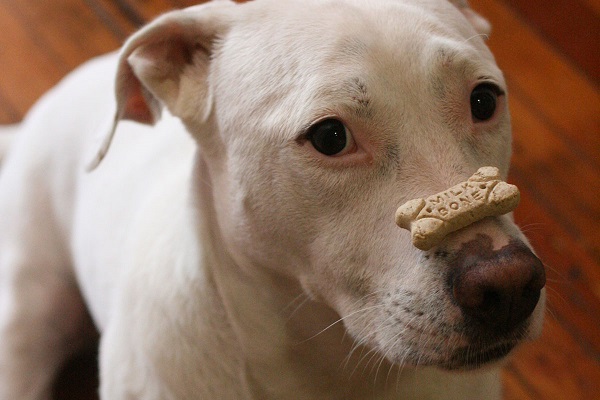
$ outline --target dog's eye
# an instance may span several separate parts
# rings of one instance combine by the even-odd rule
[[[306,136],[316,150],[325,155],[330,156],[334,156],[343,154],[353,148],[354,144],[353,138],[343,123],[339,120],[330,118],[331,119],[326,119],[312,126],[309,130]]]
[[[486,121],[490,119],[494,116],[497,106],[498,95],[502,92],[498,87],[490,84],[481,84],[476,86],[472,92],[470,98],[471,110],[472,116],[475,121]]]

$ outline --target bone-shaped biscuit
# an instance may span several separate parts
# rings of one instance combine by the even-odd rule
[[[458,184],[442,192],[430,196],[425,199],[420,198],[408,201],[396,211],[396,222],[400,227],[411,231],[412,239],[414,246],[422,250],[428,250],[435,246],[448,234],[467,226],[486,217],[502,215],[514,210],[519,203],[520,195],[518,188],[501,180],[498,168],[494,167],[482,167],[466,181]]]

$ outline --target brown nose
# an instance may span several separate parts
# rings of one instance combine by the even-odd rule
[[[476,239],[464,244],[452,264],[451,283],[454,298],[466,316],[472,318],[485,328],[498,332],[509,332],[529,317],[537,305],[541,290],[545,284],[545,271],[542,263],[522,242],[515,240],[499,250],[493,250],[491,237],[479,234]]]

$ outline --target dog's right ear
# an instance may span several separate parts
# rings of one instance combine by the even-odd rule
[[[473,27],[478,34],[482,35],[489,36],[491,30],[491,26],[489,22],[483,17],[479,14],[470,8],[467,0],[449,0],[454,6],[458,8],[465,17]]]
[[[87,169],[92,170],[101,162],[108,150],[118,123],[124,119],[152,125],[159,120],[163,106],[167,107],[171,113],[183,119],[194,115],[203,120],[207,119],[212,109],[212,101],[208,76],[212,50],[214,42],[227,31],[232,19],[230,11],[236,3],[226,0],[218,0],[204,4],[170,12],[161,16],[133,35],[122,48],[117,68],[116,85],[117,110],[111,126],[103,132],[93,158],[88,164]]]

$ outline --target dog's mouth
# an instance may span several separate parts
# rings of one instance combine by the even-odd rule
[[[506,342],[498,343],[490,346],[474,345],[465,346],[457,349],[454,351],[448,362],[442,364],[441,367],[448,370],[473,370],[501,360],[507,356],[516,347],[519,342],[517,341],[508,341]]]
[[[429,366],[451,371],[468,371],[477,369],[501,362],[520,344],[527,338],[522,334],[514,334],[507,337],[491,337],[467,340],[458,346],[452,346],[448,344],[455,342],[456,338],[452,335],[439,337],[428,337],[424,344],[420,341],[412,342],[408,349],[401,353],[401,358],[390,358],[391,362],[398,365]]]

